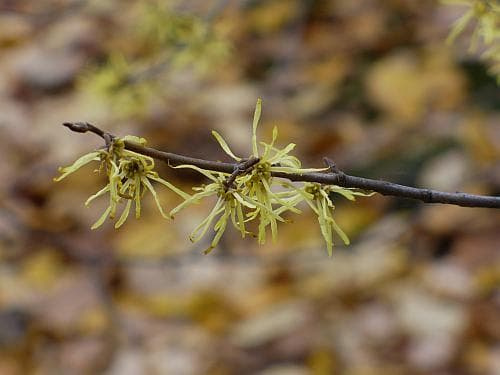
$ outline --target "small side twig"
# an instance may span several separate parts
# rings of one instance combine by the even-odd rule
[[[445,192],[423,188],[416,188],[380,180],[376,180],[349,175],[339,171],[335,164],[326,158],[325,162],[330,168],[330,173],[295,173],[273,172],[271,176],[287,179],[291,181],[314,182],[329,185],[336,185],[349,188],[355,188],[373,191],[388,196],[393,196],[418,200],[429,203],[451,204],[466,207],[500,208],[500,197],[494,196],[484,196],[459,192],[453,193]],[[170,166],[175,166],[181,164],[191,164],[203,169],[227,173],[236,177],[239,173],[239,163],[227,163],[194,158],[186,156],[162,151],[147,147],[131,142],[125,141],[125,147],[130,150],[165,162]],[[71,130],[80,133],[91,132],[101,137],[105,140],[116,138],[112,134],[105,132],[91,124],[83,122],[67,123],[62,124]],[[250,162],[252,158],[245,161]],[[254,165],[250,163],[250,168]]]
[[[338,183],[336,184],[343,186],[343,183],[345,183],[345,173],[338,169],[338,168],[335,162],[329,158],[324,156],[323,161],[325,164],[329,169],[331,174],[337,177],[338,181]]]

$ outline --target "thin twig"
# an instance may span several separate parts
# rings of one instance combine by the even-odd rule
[[[287,179],[291,181],[314,182],[331,185],[368,190],[384,195],[420,200],[426,203],[434,203],[451,204],[466,207],[500,208],[500,197],[469,194],[460,192],[452,193],[423,188],[416,188],[384,181],[348,175],[338,170],[334,163],[327,159],[326,163],[330,168],[330,173],[307,173],[301,174],[295,173],[273,172],[271,176]],[[239,163],[227,163],[194,158],[158,150],[131,142],[125,141],[125,147],[130,150],[165,162],[171,166],[183,164],[191,164],[203,169],[233,174],[239,167]],[[62,124],[75,132],[84,133],[89,131],[105,139],[115,139],[114,135],[103,131],[91,124],[82,122],[72,123],[67,123]]]

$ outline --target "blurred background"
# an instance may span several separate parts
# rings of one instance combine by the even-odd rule
[[[0,11],[0,374],[259,374],[263,375],[380,374],[500,374],[500,218],[498,210],[435,205],[377,195],[352,202],[337,199],[336,219],[353,243],[346,248],[338,241],[333,257],[329,259],[315,217],[306,212],[280,228],[278,241],[261,246],[229,229],[218,248],[208,256],[201,255],[210,238],[194,245],[187,238],[190,231],[208,213],[213,201],[188,209],[170,223],[160,217],[151,198],[145,199],[142,219],[131,219],[118,231],[109,223],[92,232],[90,227],[107,205],[104,198],[86,209],[82,203],[105,183],[89,166],[56,185],[52,180],[58,168],[103,145],[94,135],[71,133],[60,125],[66,121],[87,121],[115,134],[144,136],[152,147],[211,160],[228,160],[210,134],[212,128],[223,134],[237,155],[250,154],[251,119],[257,97],[264,98],[260,138],[269,139],[273,125],[279,125],[281,146],[295,141],[297,154],[306,166],[321,166],[322,156],[330,156],[345,173],[442,190],[494,195],[500,193],[500,91],[488,60],[468,51],[473,21],[450,47],[445,42],[453,23],[468,9],[429,0],[309,0],[157,1],[135,0],[1,0]],[[159,173],[186,191],[204,181],[194,173],[172,171],[158,163]],[[157,187],[167,210],[180,202],[173,194]]]

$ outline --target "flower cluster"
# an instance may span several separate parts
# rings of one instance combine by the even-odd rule
[[[219,133],[213,131],[212,134],[226,153],[242,166],[252,160],[256,161],[250,167],[234,171],[236,176],[233,180],[229,174],[204,170],[191,165],[182,165],[177,167],[195,169],[213,182],[193,189],[198,192],[169,212],[173,216],[187,206],[210,196],[217,196],[216,204],[208,216],[195,228],[190,237],[193,242],[198,241],[208,230],[214,220],[219,217],[214,227],[216,235],[206,252],[210,251],[217,245],[229,221],[240,231],[242,237],[250,233],[246,228],[247,223],[257,220],[257,239],[260,244],[265,243],[267,228],[270,227],[272,239],[276,240],[278,223],[288,221],[283,216],[284,212],[302,213],[296,206],[304,200],[318,217],[322,235],[325,239],[329,255],[333,252],[333,234],[337,233],[345,243],[350,242],[333,218],[332,213],[335,208],[329,194],[339,194],[353,201],[356,195],[367,196],[368,194],[333,185],[324,186],[317,183],[304,183],[301,188],[273,177],[273,172],[300,174],[325,170],[325,168],[302,168],[300,160],[290,154],[296,145],[291,143],[282,149],[275,146],[278,134],[277,128],[273,128],[273,135],[270,143],[257,142],[257,129],[261,113],[261,100],[259,99],[254,113],[252,137],[252,154],[250,158],[244,159],[236,156]]]
[[[243,238],[251,232],[246,231],[245,223],[249,220],[244,214],[244,210],[252,210],[254,212],[260,208],[266,208],[261,203],[244,194],[240,188],[236,187],[227,187],[226,183],[227,175],[223,173],[206,171],[192,165],[180,165],[175,168],[191,168],[205,175],[211,182],[210,184],[192,188],[197,192],[195,194],[169,212],[172,217],[180,211],[191,204],[198,203],[202,199],[211,196],[216,196],[217,200],[213,208],[207,217],[194,229],[189,237],[192,242],[197,242],[206,234],[214,220],[218,218],[213,228],[216,233],[210,245],[205,251],[206,254],[216,247],[222,236],[226,228],[229,220],[241,234]]]
[[[355,196],[370,196],[374,193],[366,193],[355,190],[357,189],[345,188],[334,185],[324,185],[317,183],[305,183],[302,188],[296,189],[296,194],[292,197],[299,202],[305,201],[312,210],[318,217],[321,233],[324,238],[327,245],[328,254],[331,256],[333,252],[333,234],[337,233],[344,243],[347,245],[351,242],[347,236],[334,220],[333,215],[334,205],[331,198],[334,194],[338,194],[351,201],[355,201]]]
[[[192,195],[186,193],[159,177],[154,170],[154,160],[150,157],[130,150],[125,147],[126,141],[144,146],[146,141],[142,138],[127,136],[123,138],[111,138],[106,148],[92,152],[79,158],[73,165],[60,169],[62,175],[55,180],[61,180],[90,162],[100,161],[99,171],[105,170],[108,182],[104,187],[86,201],[86,205],[102,195],[109,195],[109,206],[91,228],[94,229],[102,225],[107,218],[115,219],[119,205],[123,203],[124,207],[114,227],[119,228],[128,217],[134,203],[136,218],[140,218],[141,208],[141,200],[147,190],[151,193],[163,218],[171,218],[187,207],[210,197],[215,198],[215,204],[209,214],[190,234],[190,241],[197,242],[212,229],[215,233],[205,253],[209,252],[217,246],[228,225],[232,225],[242,236],[251,235],[257,238],[259,244],[265,243],[267,233],[270,229],[272,239],[276,241],[279,222],[287,222],[286,213],[302,213],[299,204],[305,202],[318,217],[321,233],[326,242],[328,254],[332,256],[335,234],[339,236],[345,244],[349,244],[349,239],[333,218],[334,205],[332,199],[333,194],[337,194],[353,201],[356,196],[365,196],[372,195],[334,185],[325,185],[310,182],[293,184],[274,176],[286,174],[300,175],[305,173],[324,171],[329,168],[302,168],[300,160],[289,153],[294,149],[295,144],[291,143],[282,149],[276,146],[278,130],[274,127],[271,143],[257,142],[257,130],[261,113],[261,102],[259,98],[255,109],[252,130],[252,154],[247,159],[236,156],[221,135],[214,131],[212,133],[224,152],[236,161],[233,173],[226,173],[203,169],[193,164],[179,165],[173,168],[188,168],[197,171],[208,179],[210,183],[195,187]],[[151,182],[157,182],[165,186],[183,198],[183,202],[171,210],[169,216],[165,214]]]
[[[147,190],[151,193],[161,214],[165,218],[170,218],[164,212],[151,181],[157,182],[165,186],[185,199],[189,200],[190,196],[158,176],[154,169],[154,161],[151,157],[136,153],[125,148],[125,140],[143,145],[146,143],[146,139],[133,136],[126,136],[122,138],[112,139],[108,147],[87,154],[81,157],[70,166],[58,169],[62,174],[53,180],[59,181],[91,162],[100,161],[100,166],[95,172],[105,171],[107,176],[107,184],[99,191],[87,199],[84,205],[88,206],[94,199],[107,194],[109,195],[109,205],[98,220],[92,225],[91,230],[99,227],[105,222],[106,218],[115,219],[118,207],[121,203],[125,204],[120,216],[115,224],[115,228],[119,228],[128,218],[133,201],[135,205],[135,216],[139,219],[141,212],[141,200]]]

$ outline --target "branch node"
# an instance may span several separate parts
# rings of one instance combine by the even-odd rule
[[[426,189],[425,192],[425,202],[432,203],[433,201],[433,194],[432,190],[428,189]]]
[[[110,134],[108,133],[104,133],[103,136],[107,150],[109,151],[110,148],[112,144],[114,137]]]
[[[260,160],[260,159],[252,156],[248,159],[244,159],[239,163],[235,165],[233,173],[228,177],[224,183],[226,191],[233,186],[234,182],[239,175],[248,173]]]
[[[346,179],[346,177],[345,173],[338,169],[338,168],[335,162],[329,158],[324,156],[323,161],[325,164],[329,169],[331,174],[333,174],[336,178],[338,183],[340,184],[344,184]]]

